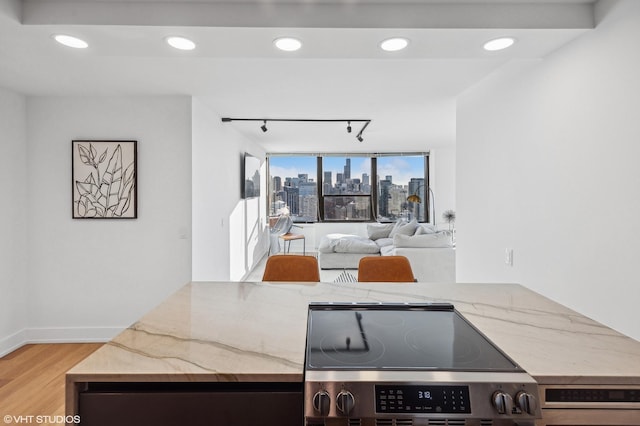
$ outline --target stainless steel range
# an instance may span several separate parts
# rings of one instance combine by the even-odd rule
[[[542,416],[538,402],[538,388],[535,380],[483,335],[449,304],[346,304],[320,303],[309,305],[305,376],[305,422],[307,426],[329,425],[368,426],[408,426],[412,425],[475,426],[532,425]]]

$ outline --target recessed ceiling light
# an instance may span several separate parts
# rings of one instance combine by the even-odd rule
[[[193,41],[183,37],[172,36],[166,38],[167,43],[171,46],[177,49],[184,50],[191,50],[195,49],[196,45]]]
[[[497,38],[489,41],[484,44],[484,49],[488,51],[496,51],[505,49],[511,46],[515,43],[515,39],[511,37],[500,37],[502,38]]]
[[[397,38],[390,38],[385,40],[380,43],[380,48],[386,51],[392,52],[397,51],[403,50],[407,47],[409,42],[407,39],[403,38],[395,37]]]
[[[83,49],[88,47],[88,43],[78,38],[68,35],[59,34],[52,36],[57,42],[66,46],[79,49]]]
[[[291,51],[295,51],[299,50],[302,46],[302,42],[296,38],[288,37],[282,37],[274,40],[274,44],[277,48],[281,50],[290,52]]]

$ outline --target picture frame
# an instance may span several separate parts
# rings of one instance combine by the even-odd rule
[[[242,198],[247,199],[255,198],[260,196],[261,186],[261,179],[260,170],[261,164],[260,159],[245,152],[242,174],[243,174],[242,191]]]
[[[137,161],[137,140],[72,140],[72,219],[136,219],[138,214]]]

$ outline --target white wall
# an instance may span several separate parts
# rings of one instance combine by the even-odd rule
[[[639,340],[640,326],[636,313],[640,300],[640,279],[636,268],[640,254],[640,198],[637,193],[640,182],[640,121],[637,116],[640,109],[640,49],[636,46],[640,36],[640,1],[601,1],[597,8],[599,23],[596,29],[539,62],[513,65],[468,91],[458,102],[457,151],[457,195],[458,217],[457,276],[459,281],[478,281],[519,282]],[[514,263],[511,268],[504,263],[504,248],[514,248]]]
[[[109,338],[121,328],[127,326],[191,279],[191,243],[189,233],[191,226],[191,98],[182,96],[170,97],[43,97],[29,98],[27,102],[28,132],[28,183],[29,311],[28,340],[89,340]],[[71,143],[72,139],[133,139],[138,141],[138,220],[71,220]]]
[[[435,214],[435,219],[439,229],[448,229],[449,225],[442,217],[443,212],[447,210],[456,210],[456,150],[455,146],[437,148],[430,151],[430,183],[434,194]]]
[[[0,158],[3,159],[0,169],[0,186],[2,194],[0,204],[0,356],[19,346],[24,339],[24,330],[27,325],[27,247],[26,243],[27,227],[27,150],[26,127],[26,97],[0,88]]]
[[[264,160],[265,156],[264,150],[238,133],[230,123],[221,123],[221,118],[208,104],[206,99],[194,98],[192,106],[193,124],[192,158],[193,176],[193,254],[192,277],[193,281],[241,280],[262,257],[268,249],[268,238],[266,224],[266,187],[261,192],[261,198],[245,200],[241,198],[242,164],[245,152]],[[262,176],[266,176],[263,167]]]

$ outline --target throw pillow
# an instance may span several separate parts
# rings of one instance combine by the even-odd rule
[[[419,235],[436,233],[437,231],[434,225],[426,223],[422,224],[417,227],[414,235]]]
[[[367,232],[369,239],[373,240],[377,240],[381,238],[388,238],[390,233],[395,225],[394,223],[383,223],[385,224],[378,223],[373,224],[367,224]]]
[[[392,238],[396,235],[405,235],[409,236],[414,235],[417,226],[418,226],[416,218],[408,223],[401,222],[397,222],[392,231],[390,232],[389,237]]]

